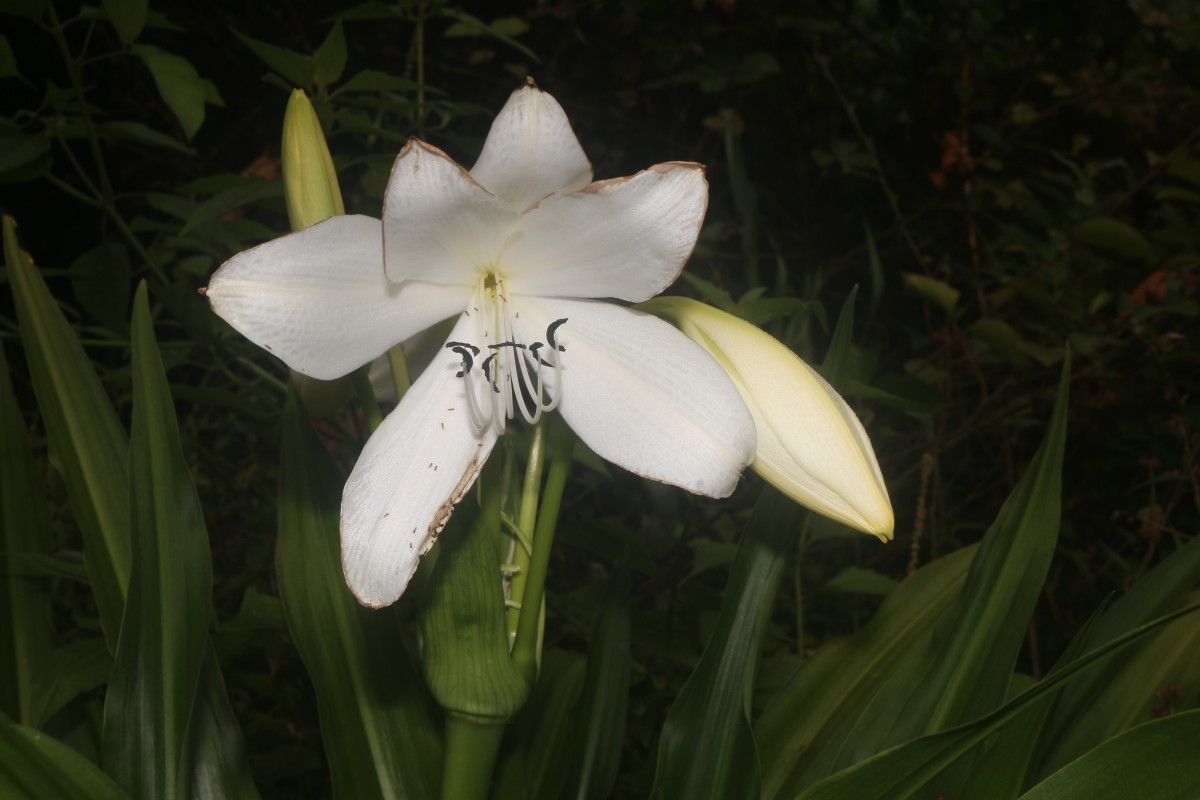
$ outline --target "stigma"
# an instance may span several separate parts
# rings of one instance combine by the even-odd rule
[[[494,270],[482,274],[476,286],[472,304],[467,313],[477,322],[475,342],[449,341],[444,346],[459,356],[462,368],[455,375],[463,380],[470,419],[478,434],[492,426],[497,434],[503,433],[508,420],[519,414],[530,424],[536,423],[544,413],[555,410],[561,397],[562,354],[567,350],[559,341],[559,329],[567,322],[566,318],[554,320],[546,329],[544,341],[522,342],[516,338],[514,319],[502,274]],[[548,370],[553,372],[552,380],[545,379]]]

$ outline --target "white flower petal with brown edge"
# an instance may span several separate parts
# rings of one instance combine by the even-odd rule
[[[504,243],[512,232],[520,215],[503,200],[486,190],[442,151],[416,139],[411,139],[396,159],[386,191],[383,209],[383,257],[387,277],[396,283],[414,280],[440,284],[474,285],[481,273],[491,268]]]
[[[658,164],[631,177],[597,182],[580,191],[553,195],[525,214],[499,260],[513,292],[538,296],[599,298],[610,297],[636,302],[657,294],[674,282],[694,248],[707,208],[708,188],[702,165],[686,162]]]
[[[470,297],[469,288],[411,284],[402,292],[383,275],[379,220],[364,216],[337,216],[238,254],[217,270],[205,291],[214,311],[247,338],[282,359],[290,368],[312,377],[326,380],[340,377],[375,358],[395,344],[430,325],[460,312]]]
[[[456,375],[460,368],[458,357],[448,351],[434,359],[368,441],[345,486],[342,499],[341,524],[343,567],[349,587],[362,604],[378,608],[395,602],[404,591],[420,560],[450,517],[455,505],[468,492],[498,438],[491,427],[478,434],[469,422],[464,381]],[[464,314],[450,335],[452,341],[468,336],[474,328]]]
[[[605,302],[518,298],[519,317],[515,322],[523,342],[547,341],[546,328],[557,319],[567,319],[555,329],[556,342],[561,346],[561,379],[559,412],[581,440],[601,457],[636,474],[712,497],[726,497],[733,491],[744,468],[753,460],[756,442],[754,423],[736,388],[718,364],[694,342],[658,318]]]
[[[471,175],[483,186],[506,201],[517,211],[523,211],[553,192],[575,190],[587,186],[592,180],[592,169],[563,109],[553,97],[528,84],[514,92],[493,123],[479,158],[471,170]]]

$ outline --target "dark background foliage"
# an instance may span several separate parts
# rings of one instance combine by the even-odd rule
[[[150,278],[158,328],[213,543],[219,638],[226,674],[266,796],[323,796],[322,752],[311,690],[281,625],[272,576],[278,422],[287,370],[215,319],[195,291],[227,256],[288,229],[278,184],[279,128],[291,83],[234,33],[305,55],[319,50],[336,20],[343,27],[348,61],[340,76],[307,86],[325,123],[349,211],[377,215],[390,163],[408,136],[418,134],[470,164],[497,109],[528,74],[563,103],[600,178],[624,175],[666,159],[705,162],[711,185],[710,213],[697,253],[676,289],[737,312],[768,329],[810,360],[821,361],[841,305],[855,285],[853,353],[838,382],[871,432],[897,513],[896,541],[886,546],[813,518],[798,542],[792,580],[776,611],[758,693],[764,699],[807,651],[862,624],[895,580],[936,556],[978,539],[1030,458],[1048,416],[1065,345],[1075,353],[1061,544],[1020,668],[1039,676],[1087,615],[1192,535],[1200,506],[1200,416],[1191,400],[1199,387],[1200,7],[1182,0],[1117,2],[756,2],[729,0],[461,3],[188,3],[156,2],[143,41],[186,58],[220,95],[190,142],[142,61],[128,53],[98,10],[58,3],[65,35],[93,121],[138,123],[175,138],[175,147],[109,131],[100,137],[103,175],[83,136],[83,108],[62,52],[46,29],[22,16],[2,16],[16,74],[3,78],[0,174],[2,200],[120,403],[127,384],[129,302],[138,278]],[[711,629],[740,526],[761,482],[750,476],[731,502],[696,501],[583,458],[567,494],[568,511],[551,574],[547,647],[582,652],[604,579],[627,547],[634,570],[634,676],[621,792],[645,793],[660,722]],[[63,584],[58,624],[64,640],[96,630],[85,592]],[[364,433],[353,408],[323,423],[327,438],[350,457]],[[0,298],[0,336],[16,377],[24,375],[8,293]],[[62,487],[48,474],[64,549],[78,547]],[[342,91],[362,69],[393,75],[385,91]],[[36,407],[28,383],[18,386],[37,432]]]

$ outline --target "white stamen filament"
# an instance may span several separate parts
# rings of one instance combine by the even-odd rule
[[[462,377],[465,382],[468,410],[473,427],[482,432],[490,424],[497,433],[503,433],[507,420],[513,418],[516,408],[529,424],[535,424],[544,412],[555,410],[561,397],[561,359],[558,347],[550,344],[551,333],[547,331],[546,342],[523,343],[518,341],[502,277],[498,273],[490,272],[482,276],[477,284],[471,312],[478,321],[478,352],[472,357],[463,357]],[[547,363],[555,370],[553,386],[545,386],[543,368]],[[463,343],[450,343],[461,347]]]

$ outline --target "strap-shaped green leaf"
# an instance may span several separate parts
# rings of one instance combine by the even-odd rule
[[[725,596],[713,634],[697,666],[672,705],[661,733],[653,798],[759,798],[760,778],[756,749],[747,714],[765,612],[772,605],[800,511],[798,506],[769,488],[759,500],[733,564]]]
[[[184,793],[190,781],[187,754],[188,727],[199,680],[210,622],[212,573],[208,541],[199,500],[184,457],[165,372],[152,329],[146,285],[142,284],[135,295],[132,331],[133,370],[133,405],[130,459],[133,565],[120,638],[106,698],[102,750],[106,768],[134,798],[174,798]]]
[[[285,619],[316,691],[323,739],[332,775],[334,796],[348,800],[371,800],[375,798],[435,798],[441,757],[436,719],[418,673],[402,641],[403,629],[395,608],[373,611],[360,605],[348,589],[341,568],[338,523],[342,479],[292,391],[285,406],[279,505],[279,533],[276,554],[276,570]]]
[[[115,782],[90,760],[68,746],[36,730],[14,724],[5,714],[0,714],[0,796],[8,800],[128,800],[129,796]]]
[[[50,660],[54,643],[51,623],[49,595],[45,578],[31,568],[27,555],[48,553],[50,544],[45,498],[35,476],[31,443],[9,379],[7,361],[0,347],[0,711],[25,724],[33,724],[35,679],[42,674]]]
[[[1192,710],[1142,724],[1108,741],[1069,764],[1021,796],[1021,800],[1092,800],[1103,797],[1122,798],[1152,798],[1166,800],[1200,797],[1200,771],[1197,767],[1197,755],[1200,751],[1200,710]]]
[[[128,440],[107,395],[82,347],[29,257],[18,248],[13,218],[3,217],[5,254],[25,352],[50,444],[60,464],[73,511],[84,538],[84,556],[109,649],[115,651],[130,568],[129,519],[129,486],[126,471]]]
[[[576,745],[573,765],[574,775],[569,785],[571,798],[602,800],[611,795],[617,777],[624,736],[631,668],[630,639],[630,570],[627,554],[615,574],[610,578],[589,644],[585,683],[576,716],[577,722],[572,735]]]

